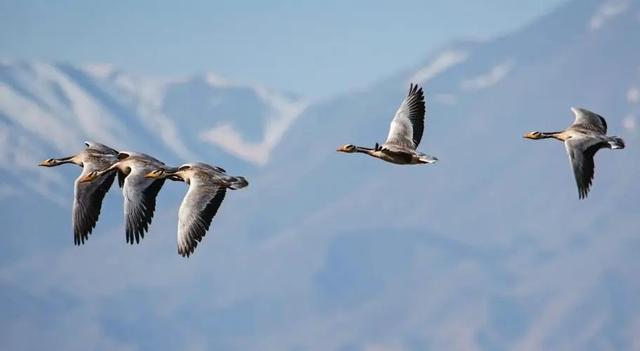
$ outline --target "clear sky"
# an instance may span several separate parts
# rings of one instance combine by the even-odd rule
[[[420,62],[432,50],[454,39],[467,38],[490,38],[516,29],[567,0],[457,0],[347,1],[335,0],[313,1],[280,0],[266,1],[170,1],[142,0],[136,1],[0,0],[0,57],[8,59],[35,59],[65,61],[75,63],[112,63],[125,70],[136,73],[170,76],[212,72],[233,80],[262,83],[269,86],[314,98],[329,96],[368,84],[398,70]]]

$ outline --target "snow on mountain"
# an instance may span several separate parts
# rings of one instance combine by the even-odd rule
[[[640,103],[640,89],[636,86],[631,86],[627,92],[627,99],[630,104],[636,104]]]
[[[613,19],[617,16],[624,13],[628,9],[630,5],[632,0],[610,0],[604,2],[598,9],[596,13],[592,16],[589,22],[589,30],[598,30],[609,21]]]
[[[507,60],[498,64],[490,69],[487,73],[471,78],[462,81],[461,86],[462,90],[478,90],[486,88],[496,84],[504,78],[512,69],[515,63],[511,60]]]
[[[424,84],[431,79],[451,67],[463,62],[467,59],[467,53],[462,50],[453,50],[449,51],[446,51],[440,54],[431,62],[417,71],[408,79],[411,83]]]
[[[87,65],[79,67],[68,64],[54,64],[42,62],[6,61],[0,65],[0,125],[2,169],[18,182],[26,176],[29,187],[60,204],[63,192],[56,195],[45,189],[61,188],[61,179],[44,170],[32,167],[42,159],[58,155],[65,155],[78,151],[84,140],[96,140],[117,148],[146,151],[172,163],[194,160],[226,163],[230,168],[245,169],[251,165],[265,165],[272,148],[278,143],[289,126],[300,114],[306,105],[304,101],[281,94],[259,86],[228,82],[213,81],[209,75],[177,79],[162,79],[137,76],[124,73],[110,65]],[[242,124],[236,121],[240,115],[243,119]],[[5,179],[7,185],[15,184]]]
[[[40,62],[7,62],[2,64],[2,104],[1,108],[5,116],[29,131],[52,143],[58,150],[69,149],[80,140],[90,138],[116,144],[126,144],[125,139],[135,139],[135,135],[128,134],[133,125],[158,138],[163,147],[175,156],[184,159],[203,156],[204,145],[192,142],[200,136],[185,133],[181,125],[187,117],[193,130],[204,130],[228,123],[231,112],[248,116],[255,114],[254,120],[235,126],[234,132],[241,136],[247,134],[271,146],[278,141],[288,126],[303,110],[306,103],[262,87],[212,80],[212,75],[198,76],[180,79],[161,79],[137,76],[124,73],[109,65],[86,65],[78,68],[67,64],[51,64]],[[194,96],[180,96],[189,99],[186,103],[174,97],[175,91],[187,85]],[[221,141],[215,141],[220,148],[241,158],[242,150],[237,150]],[[197,110],[191,109],[185,113],[198,116],[183,117],[180,108],[190,104],[201,107]],[[235,110],[228,110],[228,100],[234,100]],[[243,105],[236,103],[241,99],[245,100]]]
[[[201,139],[210,142],[219,146],[223,149],[241,158],[259,165],[264,165],[268,162],[271,151],[279,142],[289,127],[308,105],[306,101],[294,101],[281,95],[262,87],[257,87],[254,92],[263,100],[268,103],[271,110],[269,117],[270,122],[265,128],[262,138],[259,142],[253,142],[245,140],[242,136],[236,132],[230,122],[220,123],[213,128],[203,132],[199,135]]]

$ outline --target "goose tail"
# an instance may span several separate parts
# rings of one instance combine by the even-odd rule
[[[237,190],[245,187],[249,184],[245,177],[240,176],[236,176],[232,177],[230,176],[225,180],[229,183],[228,187],[233,190]]]
[[[436,158],[436,157],[424,154],[420,154],[418,160],[421,162],[419,163],[433,164],[437,162],[438,162],[438,158]]]
[[[615,136],[609,138],[608,142],[612,150],[613,149],[623,149],[625,148],[625,144],[623,139],[619,137]]]

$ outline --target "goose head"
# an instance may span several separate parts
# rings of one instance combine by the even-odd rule
[[[352,153],[356,152],[357,148],[355,145],[350,144],[346,144],[340,147],[335,151],[348,153]]]
[[[537,140],[538,139],[542,139],[543,137],[543,133],[536,131],[532,131],[534,132],[529,132],[524,135],[523,137],[529,139]]]
[[[58,161],[52,158],[50,158],[39,163],[38,166],[47,167],[52,167],[58,165],[59,163]]]

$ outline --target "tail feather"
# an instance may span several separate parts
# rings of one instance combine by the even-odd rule
[[[625,144],[623,139],[619,137],[615,136],[609,138],[608,142],[610,145],[612,149],[623,149],[625,148]]]
[[[423,154],[419,156],[419,161],[423,163],[432,164],[438,162],[438,158],[436,158],[436,157],[424,154]]]
[[[245,177],[239,176],[230,176],[226,179],[229,184],[229,188],[233,190],[237,190],[245,187],[249,184]]]

